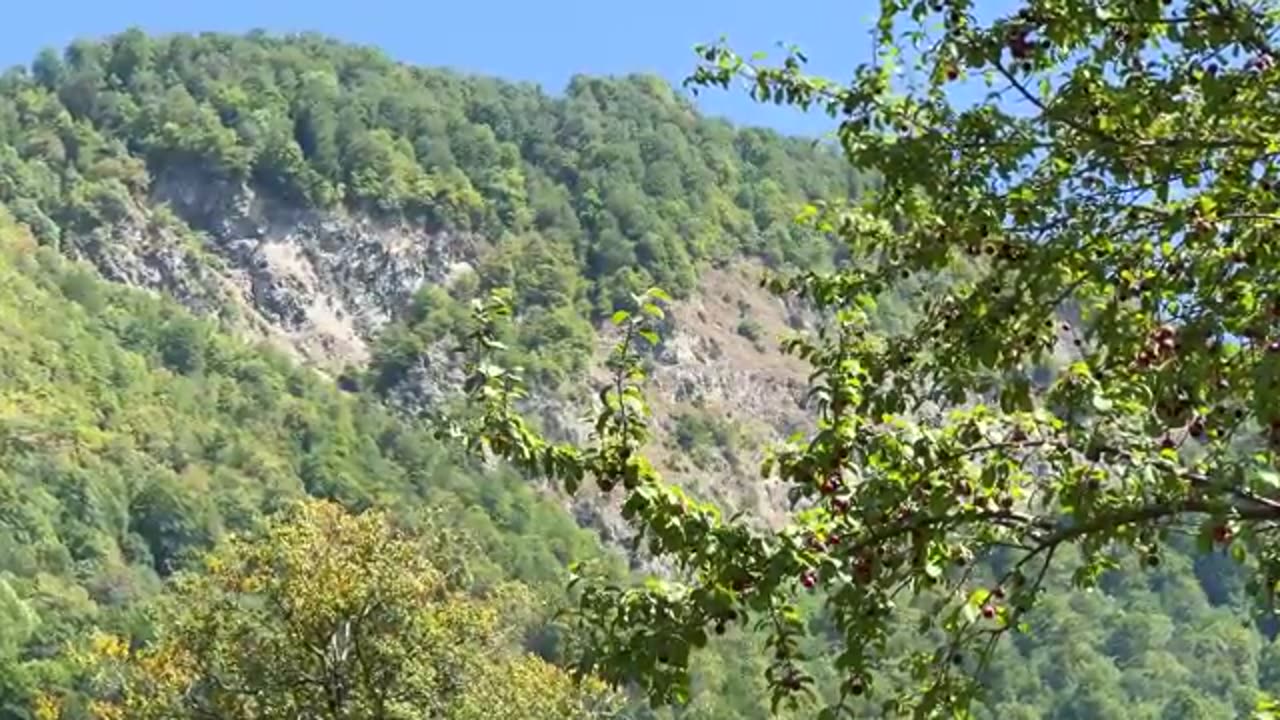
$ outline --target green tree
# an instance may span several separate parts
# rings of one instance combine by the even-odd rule
[[[742,78],[757,99],[822,109],[839,120],[838,139],[851,166],[874,173],[876,190],[856,203],[828,202],[809,206],[804,221],[844,242],[850,262],[835,270],[774,279],[774,290],[799,294],[829,313],[824,331],[785,344],[815,366],[810,395],[819,418],[811,434],[773,449],[764,471],[788,483],[796,508],[784,528],[770,532],[690,498],[659,479],[639,452],[648,435],[637,344],[653,338],[654,295],[636,298],[643,313],[616,317],[627,329],[614,357],[616,384],[604,392],[596,437],[584,448],[546,443],[509,410],[519,379],[477,358],[472,392],[485,411],[479,425],[458,434],[525,467],[561,479],[572,490],[584,478],[624,490],[623,510],[654,554],[679,570],[673,579],[636,588],[587,582],[579,595],[579,619],[589,647],[583,662],[614,680],[638,680],[659,703],[688,697],[690,651],[706,642],[708,629],[731,621],[757,623],[770,634],[768,679],[777,703],[813,694],[814,676],[803,661],[807,626],[798,598],[812,593],[823,598],[835,646],[820,663],[842,678],[838,694],[820,699],[822,718],[853,717],[873,693],[883,713],[925,716],[969,709],[1000,639],[1028,628],[1052,570],[1065,569],[1074,585],[1089,588],[1128,557],[1158,567],[1180,534],[1192,534],[1204,554],[1220,548],[1244,565],[1259,609],[1269,613],[1279,577],[1280,479],[1280,278],[1273,271],[1280,252],[1275,79],[1278,8],[1237,1],[1031,0],[996,18],[980,18],[971,0],[889,0],[882,4],[876,59],[856,69],[848,86],[809,76],[798,50],[778,66],[756,65],[720,45],[705,46],[691,85],[725,87]],[[873,325],[876,300],[902,292],[922,310],[895,334]],[[1092,677],[1114,688],[1119,677],[1084,643],[1057,649]],[[1108,690],[1090,690],[1084,715],[1122,717],[1128,711]],[[751,165],[768,169],[781,161],[757,136],[745,136]],[[974,103],[953,102],[950,90],[966,82],[987,82],[992,92]],[[915,618],[926,641],[906,649],[891,643],[897,626]],[[477,308],[475,346],[481,348],[498,305]],[[946,276],[945,286],[903,291],[901,279]],[[1048,376],[1039,372],[1060,352],[1070,361]],[[1183,703],[1175,706],[1213,715],[1212,703]]]
[[[205,572],[181,577],[163,608],[156,641],[136,650],[112,635],[95,635],[86,658],[102,697],[91,705],[96,718],[312,717],[336,720],[434,717],[467,720],[498,716],[550,720],[590,718],[606,709],[608,698],[589,680],[581,686],[556,668],[511,649],[505,632],[517,629],[522,600],[517,589],[501,588],[488,599],[470,598],[451,586],[449,567],[435,565],[422,545],[396,531],[384,515],[371,511],[354,517],[335,504],[320,501],[301,504],[273,522],[262,537],[231,538],[204,560]]]

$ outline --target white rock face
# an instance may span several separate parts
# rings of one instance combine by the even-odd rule
[[[444,282],[464,271],[478,241],[475,237],[398,222],[385,222],[345,213],[301,210],[259,196],[248,185],[230,183],[222,179],[170,172],[153,183],[153,200],[166,205],[204,235],[185,239],[178,230],[157,226],[148,210],[138,209],[126,222],[75,242],[73,252],[93,262],[110,279],[169,294],[199,313],[230,306],[240,309],[247,324],[306,360],[324,366],[367,361],[369,341],[427,283]]]

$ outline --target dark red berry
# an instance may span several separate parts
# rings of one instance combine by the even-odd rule
[[[1203,436],[1205,432],[1205,425],[1202,419],[1197,418],[1189,425],[1188,430],[1189,433],[1192,437],[1199,438]]]

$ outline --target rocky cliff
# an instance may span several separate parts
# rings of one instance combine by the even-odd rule
[[[383,220],[351,212],[301,209],[257,192],[252,186],[188,172],[170,172],[154,180],[150,203],[134,205],[119,222],[66,240],[65,250],[94,264],[109,279],[173,296],[196,312],[217,317],[243,335],[267,341],[330,375],[365,362],[376,334],[403,311],[417,290],[428,284],[447,284],[466,273],[487,239],[473,235]],[[660,438],[651,451],[667,474],[696,492],[771,519],[782,501],[775,487],[758,479],[759,441],[787,434],[803,420],[804,366],[776,351],[776,337],[804,322],[803,313],[757,287],[761,266],[746,261],[705,271],[699,289],[670,308],[671,326],[659,350],[651,380],[651,399]],[[442,339],[389,397],[408,414],[434,405],[457,391],[462,376],[448,353],[449,339]],[[590,406],[558,397],[538,396],[530,407],[555,433],[584,438]],[[597,527],[607,539],[622,539],[625,525],[610,502],[589,493],[566,500],[582,523]],[[680,433],[690,418],[717,428],[719,449],[693,448]],[[607,327],[600,327],[595,382],[604,382],[602,362],[612,340]]]
[[[123,219],[88,236],[70,238],[68,251],[94,263],[107,278],[170,295],[197,312],[220,314],[243,332],[256,334],[324,370],[367,360],[370,341],[423,284],[447,282],[452,275],[465,270],[480,238],[445,230],[436,230],[339,211],[301,209],[260,194],[247,183],[234,183],[199,173],[169,171],[153,182],[151,206],[134,205]],[[164,222],[170,212],[183,222]]]

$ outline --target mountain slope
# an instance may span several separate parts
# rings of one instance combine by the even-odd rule
[[[571,425],[591,391],[565,382],[593,368],[597,325],[630,293],[657,282],[691,309],[675,312],[660,379],[662,426],[700,424],[717,411],[687,406],[708,392],[741,409],[753,385],[779,383],[797,387],[803,371],[776,355],[776,301],[753,287],[754,277],[729,280],[731,291],[700,283],[714,265],[736,275],[742,258],[802,267],[828,264],[835,253],[824,238],[797,229],[790,218],[809,199],[854,195],[863,181],[829,148],[698,116],[669,86],[653,78],[574,79],[560,98],[533,87],[395,64],[376,51],[309,35],[291,37],[206,35],[154,37],[130,31],[101,42],[84,41],[37,58],[29,73],[9,72],[0,83],[0,197],[45,243],[92,262],[107,278],[163,292],[191,308],[336,373],[368,365],[381,394],[411,399],[410,412],[435,404],[454,387],[449,337],[466,299],[494,286],[514,286],[521,315],[512,343],[542,391],[544,421]],[[755,457],[728,464],[712,455],[699,462],[700,485],[764,512],[770,505],[733,477]],[[798,407],[770,399],[751,414],[776,420],[762,429],[779,431],[796,422]],[[726,370],[713,348],[748,343],[755,349],[735,356],[748,362]],[[728,329],[697,320],[699,304],[723,305],[707,317],[731,311]],[[719,435],[754,431],[726,426]]]
[[[607,337],[601,321],[629,292],[657,282],[677,296],[653,365],[661,463],[690,486],[768,517],[782,500],[755,478],[758,439],[794,430],[807,416],[800,404],[805,368],[772,349],[774,335],[812,320],[754,286],[765,266],[815,267],[833,261],[839,250],[789,223],[803,201],[857,194],[863,181],[829,150],[698,116],[671,88],[651,78],[575,79],[560,98],[523,85],[397,65],[375,51],[316,37],[148,36],[132,31],[101,42],[81,42],[0,78],[0,201],[32,230],[6,226],[0,276],[0,470],[5,497],[0,525],[0,614],[22,620],[0,624],[0,671],[9,717],[28,717],[21,701],[30,688],[65,681],[54,649],[90,624],[143,630],[136,613],[166,573],[227,529],[250,529],[285,500],[306,494],[452,517],[482,545],[472,558],[484,580],[516,576],[558,599],[564,563],[605,553],[558,505],[507,472],[484,472],[454,461],[406,416],[446,400],[457,377],[448,351],[470,300],[495,287],[513,287],[520,315],[508,331],[512,355],[536,380],[541,420],[572,434]],[[1067,594],[1039,616],[1038,637],[1007,646],[990,673],[994,699],[982,717],[1225,717],[1274,682],[1270,637],[1242,629],[1238,589],[1224,569],[1174,556],[1158,574],[1117,573],[1105,597]],[[768,717],[760,676],[769,659],[748,633],[732,629],[702,664],[688,718]],[[607,498],[584,496],[573,505],[578,520],[620,537],[622,526]],[[274,353],[230,338],[226,330],[277,347]],[[902,322],[911,308],[889,306],[884,322]],[[1202,672],[1210,661],[1229,664],[1239,675]],[[909,647],[916,628],[903,628],[894,643]],[[532,643],[554,647],[554,628]],[[806,608],[820,629],[822,608]]]
[[[818,263],[831,252],[822,239],[806,236],[789,222],[800,201],[854,194],[861,182],[833,152],[762,130],[736,130],[724,122],[701,118],[663,82],[643,75],[614,80],[575,78],[562,98],[552,98],[534,87],[395,64],[375,51],[311,36],[281,38],[214,35],[157,37],[130,31],[105,42],[76,42],[62,57],[50,51],[38,57],[30,73],[9,72],[0,84],[0,165],[8,176],[0,195],[47,242],[61,241],[69,251],[91,255],[105,242],[118,254],[126,234],[101,235],[103,228],[140,225],[133,211],[164,204],[207,238],[202,249],[241,265],[289,261],[262,250],[282,241],[296,244],[304,255],[327,250],[347,253],[318,274],[346,271],[345,286],[388,281],[384,267],[364,271],[374,260],[354,251],[372,233],[387,247],[414,250],[407,263],[421,271],[442,269],[448,254],[475,259],[477,238],[499,252],[490,262],[515,268],[528,252],[572,259],[585,282],[578,288],[549,288],[521,304],[581,302],[603,314],[628,290],[656,282],[679,296],[695,288],[699,266],[750,252],[776,262]],[[420,275],[392,285],[402,300],[422,282]],[[409,236],[389,238],[389,224]]]
[[[367,398],[350,396],[287,358],[234,341],[171,303],[98,279],[88,266],[68,264],[0,216],[0,589],[0,718],[29,718],[31,692],[66,690],[72,676],[61,647],[96,626],[146,636],[146,601],[161,589],[161,576],[226,531],[258,528],[262,515],[303,494],[335,497],[352,506],[397,507],[402,521],[412,523],[421,512],[466,532],[480,547],[459,549],[482,585],[508,576],[524,579],[549,599],[559,595],[565,561],[601,556],[591,536],[515,476],[460,468],[430,440]],[[1104,585],[1109,595],[1062,595],[1034,617],[1032,635],[1004,646],[989,672],[993,701],[979,718],[1234,717],[1234,708],[1247,707],[1257,686],[1274,687],[1277,646],[1241,624],[1239,581],[1210,558],[1196,564],[1171,551],[1159,573],[1126,570]],[[760,681],[767,655],[747,633],[733,629],[703,656],[687,718],[770,717]],[[916,628],[904,625],[893,643],[910,648]],[[530,639],[544,650],[554,633]],[[806,608],[820,629],[821,608]],[[637,708],[630,717],[653,717]]]
[[[397,421],[375,403],[344,395],[307,369],[217,334],[212,326],[163,301],[96,279],[89,268],[70,264],[34,243],[0,214],[0,454],[0,594],[11,604],[4,611],[29,619],[0,629],[0,696],[17,700],[32,676],[59,671],[51,657],[90,624],[141,631],[134,613],[159,587],[160,575],[183,564],[225,532],[254,529],[267,512],[306,495],[337,498],[350,506],[400,507],[405,522],[435,514],[468,533],[482,548],[467,560],[483,584],[504,577],[519,577],[545,593],[558,596],[565,562],[602,556],[592,537],[512,474],[466,471],[424,433]]]

